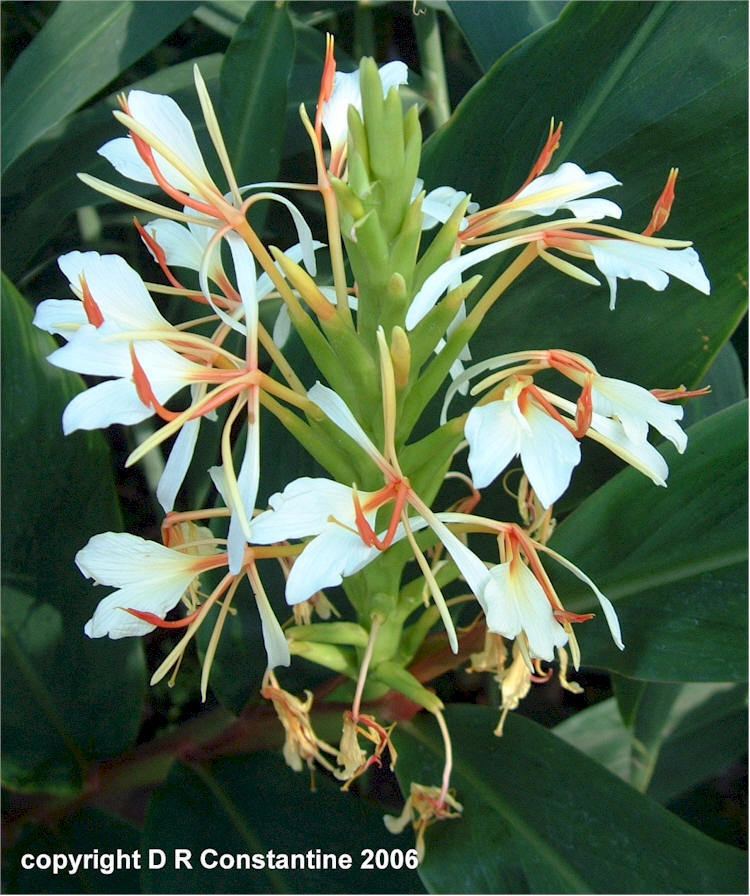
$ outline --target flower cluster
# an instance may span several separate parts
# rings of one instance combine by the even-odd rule
[[[476,601],[486,629],[485,649],[472,657],[472,669],[493,671],[502,692],[503,721],[533,683],[550,677],[542,664],[559,661],[562,686],[577,689],[567,678],[568,650],[577,669],[581,658],[574,627],[593,617],[567,610],[544,565],[552,559],[591,588],[618,648],[624,645],[615,608],[583,571],[547,545],[554,526],[553,508],[581,461],[581,439],[595,440],[663,487],[669,474],[664,459],[648,440],[650,426],[684,452],[682,408],[669,402],[700,393],[643,387],[601,374],[590,359],[556,346],[500,354],[470,365],[469,342],[507,290],[537,258],[587,285],[600,281],[576,262],[591,262],[608,283],[614,309],[617,280],[631,278],[663,291],[671,275],[708,294],[708,280],[690,243],[656,237],[669,218],[677,172],[673,170],[646,229],[637,234],[600,222],[623,214],[615,201],[595,195],[620,185],[607,171],[588,173],[571,161],[546,174],[563,133],[554,123],[538,158],[515,194],[482,209],[464,192],[444,185],[426,193],[418,176],[422,141],[417,107],[404,112],[398,90],[409,74],[400,61],[379,69],[368,59],[352,74],[337,73],[332,42],[329,38],[315,119],[300,110],[316,162],[317,182],[238,185],[204,81],[194,73],[206,127],[226,182],[213,181],[190,123],[172,99],[135,90],[125,96],[115,117],[128,131],[99,150],[121,176],[159,189],[172,204],[163,204],[82,174],[86,184],[149,215],[137,231],[165,281],[145,282],[121,257],[73,251],[58,260],[75,298],[42,302],[34,323],[65,341],[49,358],[52,364],[103,380],[72,399],[62,418],[65,432],[152,421],[157,424],[127,460],[130,464],[173,441],[156,493],[165,513],[161,545],[124,533],[97,534],[75,557],[82,574],[115,590],[102,600],[84,630],[89,637],[140,636],[159,628],[185,631],[152,680],[176,673],[186,646],[209,616],[214,626],[203,661],[203,695],[221,634],[245,579],[256,602],[267,655],[262,695],[272,703],[286,731],[285,757],[292,769],[320,766],[348,785],[388,752],[395,763],[390,730],[361,707],[393,691],[434,715],[446,745],[446,767],[440,788],[415,784],[401,819],[387,822],[396,831],[412,820],[421,843],[426,825],[462,812],[450,789],[452,748],[440,701],[411,668],[427,635],[440,623],[455,654],[461,646],[453,608]],[[283,690],[273,669],[288,665],[296,654],[348,678],[351,694],[338,749],[319,739],[311,724],[312,693],[302,700]],[[262,423],[270,413],[329,475],[294,479],[258,507],[264,465]],[[216,464],[205,472],[213,486],[204,506],[176,510],[202,425],[215,432]],[[481,490],[491,486],[518,456],[522,467],[518,521],[498,520],[476,513]],[[280,203],[291,217],[298,241],[284,250],[265,244],[248,221],[247,211],[260,201]],[[264,588],[261,573],[269,561],[281,565],[294,618],[280,625]],[[325,211],[325,243],[316,240],[300,209],[285,194],[303,190],[317,194]],[[463,277],[476,264],[517,250],[503,271],[474,297],[482,276]],[[294,328],[315,368],[308,383],[283,352]],[[469,485],[470,498],[441,507],[441,486],[453,477]],[[413,434],[436,395],[444,395],[442,417],[425,437]],[[326,252],[333,283],[317,283],[316,252]],[[326,594],[340,586],[349,606],[341,618]],[[267,330],[259,313],[261,301],[278,312]],[[468,473],[451,469],[468,444]],[[550,390],[556,376],[572,398]],[[169,321],[165,302],[181,311]]]

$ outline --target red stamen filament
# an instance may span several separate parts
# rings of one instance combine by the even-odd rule
[[[95,301],[92,295],[84,276],[80,275],[80,281],[82,292],[82,302],[85,313],[90,324],[97,328],[101,327],[104,322],[104,317],[99,307]]]
[[[201,611],[200,608],[193,613],[181,619],[169,621],[163,619],[152,613],[131,608],[122,608],[128,613],[145,622],[162,629],[176,629],[188,627],[197,617]]]
[[[167,264],[165,252],[155,239],[140,223],[134,216],[133,222],[141,238],[155,257],[157,262],[170,283],[174,287],[184,291],[184,287],[173,274]],[[204,297],[203,301],[208,304]]]

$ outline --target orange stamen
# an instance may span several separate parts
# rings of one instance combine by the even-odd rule
[[[679,170],[678,168],[671,168],[665,185],[653,209],[652,215],[649,223],[643,232],[643,236],[650,236],[659,231],[664,227],[670,216],[671,210],[675,197],[675,185]]]
[[[581,623],[589,621],[595,617],[595,614],[591,613],[583,614],[578,614],[568,611],[560,609],[554,609],[553,614],[559,623]]]
[[[593,413],[592,386],[590,380],[587,380],[577,402],[576,411],[576,427],[572,434],[580,440],[587,432],[591,424]]]
[[[150,407],[163,419],[167,421],[173,420],[181,415],[177,412],[170,411],[163,407],[156,397],[146,374],[135,353],[134,345],[131,342],[130,349],[130,354],[133,367],[133,380],[139,398],[146,407]]]
[[[554,117],[550,123],[549,132],[544,146],[538,158],[532,167],[528,176],[515,195],[523,189],[533,180],[544,172],[549,165],[554,154],[559,147],[563,128],[562,122],[555,128]]]
[[[156,240],[140,223],[136,217],[133,217],[133,223],[143,241],[152,253],[170,283],[177,289],[184,290],[183,286],[173,274],[167,264],[166,255],[163,249]],[[207,299],[203,301],[207,304]]]
[[[326,50],[324,64],[319,93],[316,112],[315,127],[315,132],[319,144],[322,148],[322,114],[325,103],[328,102],[332,94],[336,69],[336,65],[334,53],[334,36],[329,33],[326,36]]]
[[[85,313],[90,324],[97,328],[101,327],[104,322],[104,317],[99,307],[93,297],[83,274],[79,278],[83,296],[82,302]]]
[[[688,391],[684,386],[672,390],[654,389],[650,392],[660,401],[668,401],[688,398],[703,397],[711,393],[711,387],[707,386],[700,389]]]
[[[179,620],[167,621],[150,612],[141,611],[131,608],[121,608],[130,614],[147,623],[163,629],[171,629],[186,628],[196,619],[200,612],[200,609]]]

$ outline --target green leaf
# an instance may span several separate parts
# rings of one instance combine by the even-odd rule
[[[453,706],[445,712],[453,740],[454,764],[451,782],[464,809],[462,819],[439,822],[426,833],[426,858],[419,872],[431,893],[561,892],[597,893],[617,891],[633,893],[676,892],[739,892],[746,886],[746,861],[743,852],[712,841],[630,787],[535,723],[514,714],[508,721],[502,738],[493,737],[494,720],[489,710],[471,706]],[[420,719],[400,728],[398,776],[403,791],[408,792],[410,783],[437,784],[442,775],[443,745],[435,720]]]
[[[659,746],[654,769],[647,791],[649,795],[660,802],[665,803],[710,778],[721,773],[746,753],[747,699],[746,687],[742,685],[688,683],[684,685],[672,685],[679,693],[664,721],[665,735]],[[629,781],[632,769],[631,756],[631,736],[622,719],[615,698],[610,698],[575,714],[553,728],[554,733],[625,781]]]
[[[102,1],[84,3],[61,3],[37,37],[21,55],[7,76],[4,87],[2,155],[4,171],[26,149],[50,128],[89,99],[178,27],[198,4],[193,2],[148,3]]]
[[[747,118],[746,3],[569,3],[556,23],[534,34],[501,58],[463,100],[448,123],[426,145],[422,170],[428,189],[444,184],[469,191],[484,208],[505,199],[520,187],[538,152],[552,116],[565,122],[563,141],[551,168],[570,158],[589,171],[610,170],[625,185],[606,193],[624,207],[623,226],[639,232],[646,225],[671,165],[680,166],[676,205],[663,236],[694,240],[713,287],[709,298],[676,281],[658,295],[641,283],[621,283],[616,311],[609,312],[606,289],[582,284],[536,262],[502,298],[471,345],[475,359],[530,348],[563,347],[588,355],[605,374],[639,382],[650,388],[698,383],[746,308],[746,157],[743,143]]]
[[[695,401],[688,401],[684,407],[685,413],[682,423],[683,427],[690,425],[723,409],[744,400],[747,396],[742,366],[736,350],[731,342],[727,342],[719,352],[710,368],[705,375],[705,384],[710,386],[711,390],[710,394]]]
[[[490,4],[481,0],[453,0],[448,5],[453,16],[478,64],[485,72],[504,53],[528,35],[555,20],[560,14],[565,5],[565,0],[517,0],[500,4]]]
[[[658,681],[708,681],[747,680],[747,587],[743,561],[747,554],[747,511],[745,502],[747,405],[744,401],[691,426],[687,451],[680,457],[671,446],[661,448],[670,468],[669,488],[659,489],[633,468],[622,472],[591,496],[558,526],[550,545],[586,572],[615,604],[620,618],[626,650],[616,649],[601,618],[578,630],[585,664],[613,670],[629,677]],[[566,575],[560,593],[564,604],[578,612],[599,609],[587,587]]]
[[[4,742],[3,782],[13,790],[67,792],[78,787],[89,760],[108,758],[126,749],[134,740],[139,724],[145,676],[141,644],[137,641],[105,642],[88,640],[82,628],[95,607],[97,596],[75,567],[74,554],[97,532],[121,527],[112,479],[110,455],[100,434],[79,432],[64,438],[60,422],[63,407],[83,387],[80,378],[51,366],[43,359],[56,347],[53,339],[31,327],[31,310],[10,282],[3,278],[2,413],[4,419],[2,488],[4,621],[5,689],[3,704]]]
[[[222,127],[230,159],[240,185],[276,179],[281,159],[287,106],[287,85],[295,54],[295,36],[287,7],[280,4],[257,3],[253,5],[237,30],[226,52],[221,71],[221,109]]]
[[[56,824],[53,829],[40,826],[29,827],[6,854],[4,891],[8,893],[98,893],[106,886],[106,892],[131,894],[139,891],[139,875],[133,857],[139,851],[140,837],[138,830],[125,822],[92,808],[85,807],[78,813]],[[66,860],[67,865],[55,875],[52,870],[25,869],[20,865],[23,855],[57,855],[59,861]],[[71,860],[94,855],[97,849],[100,854],[101,869],[108,868],[111,860],[106,854],[115,858],[119,849],[122,860],[120,866],[109,871],[78,867],[75,874],[71,874]]]
[[[101,205],[111,200],[82,183],[77,177],[77,172],[84,171],[105,181],[125,183],[128,190],[143,195],[151,194],[158,188],[123,180],[108,162],[96,152],[108,140],[124,132],[112,116],[112,110],[118,107],[115,94],[105,100],[72,116],[50,132],[44,140],[33,147],[9,172],[4,187],[8,197],[6,206],[8,218],[3,252],[8,273],[16,278],[25,272],[27,265],[66,223],[67,216],[83,205]],[[192,65],[198,64],[210,91],[217,87],[221,56],[216,54],[170,67],[132,85],[132,89],[140,89],[172,96],[190,119],[199,141],[205,142],[205,127],[193,83]],[[49,209],[55,208],[55,216],[50,216]]]
[[[316,791],[311,791],[308,771],[296,775],[277,754],[257,753],[251,756],[222,760],[207,766],[175,766],[165,784],[153,796],[144,829],[143,848],[163,849],[171,861],[164,870],[143,871],[144,891],[155,893],[170,892],[233,893],[262,892],[349,893],[366,892],[406,893],[423,892],[415,871],[406,868],[372,871],[360,870],[361,851],[367,848],[404,851],[411,847],[407,837],[394,837],[385,830],[381,811],[349,793],[342,793],[325,775],[316,776]],[[318,850],[321,854],[352,855],[351,870],[280,869],[220,870],[201,867],[200,856],[205,849],[230,854],[249,853],[259,857],[271,850],[288,856]],[[175,848],[192,850],[193,870],[172,868],[171,858]]]

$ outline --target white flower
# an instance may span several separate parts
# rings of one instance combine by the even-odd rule
[[[160,329],[172,331],[172,327],[157,309],[140,276],[122,257],[115,255],[101,255],[96,252],[83,252],[73,251],[58,258],[59,267],[68,280],[71,291],[79,298],[75,300],[46,300],[38,306],[34,320],[36,326],[51,333],[57,333],[67,338],[80,327],[90,323],[81,300],[83,296],[81,280],[85,281],[89,291],[106,324],[112,329],[123,331],[134,331]]]
[[[610,287],[610,308],[614,309],[616,301],[617,279],[632,279],[644,282],[657,291],[663,291],[669,283],[669,274],[692,286],[706,295],[710,294],[710,285],[697,253],[693,248],[673,249],[616,239],[595,239],[588,243],[594,262],[605,277]]]
[[[347,115],[349,106],[353,106],[362,115],[362,101],[359,70],[349,73],[335,72],[332,95],[324,105],[322,116],[322,122],[330,143],[332,159],[339,156],[345,148],[348,135]],[[379,73],[385,97],[391,88],[406,84],[408,77],[408,68],[403,62],[393,61],[379,68]]]
[[[448,186],[440,186],[427,193],[423,200],[422,207],[423,218],[422,229],[427,230],[434,228],[439,223],[445,223],[450,217],[461,202],[466,199],[468,194]],[[413,202],[423,189],[424,183],[422,179],[418,178],[415,183],[411,198]],[[467,208],[467,214],[473,213],[478,210],[479,206],[477,202],[470,202]],[[461,224],[461,231],[467,226],[465,220]]]
[[[116,335],[118,331],[105,325],[99,328],[86,324],[77,331],[66,345],[58,349],[47,358],[49,362],[64,369],[88,375],[111,377],[115,379],[98,384],[79,394],[67,405],[63,415],[63,430],[67,434],[78,429],[92,429],[103,428],[115,423],[130,425],[146,419],[154,413],[154,408],[142,402],[133,378],[133,364],[130,345],[121,341],[107,341],[108,336]],[[159,342],[140,342],[134,350],[158,402],[163,405],[182,388],[200,378],[205,372],[205,368],[194,364]]]
[[[580,462],[580,445],[568,429],[550,416],[529,397],[521,395],[521,383],[507,388],[502,399],[473,408],[467,418],[465,432],[470,448],[468,463],[476,488],[483,488],[493,481],[515,456],[520,455],[524,470],[542,505],[546,508],[560,497],[569,484],[573,468]]]
[[[619,420],[628,438],[635,443],[647,441],[649,423],[676,447],[679,453],[683,453],[687,444],[687,436],[677,422],[682,419],[684,412],[682,406],[666,404],[641,386],[626,381],[597,375],[591,378],[592,389],[593,411],[606,417],[613,417]]]
[[[154,149],[154,157],[159,170],[171,186],[186,193],[196,193],[195,179],[211,184],[212,182],[196,140],[192,125],[174,100],[170,97],[133,89],[127,96],[127,114],[149,132],[159,143],[167,147],[179,163],[178,168]],[[129,179],[148,184],[157,184],[151,171],[139,155],[134,142],[129,136],[110,140],[99,149],[98,153],[108,160],[118,172]],[[186,176],[185,169],[189,169],[193,177]]]
[[[569,638],[554,616],[552,607],[543,589],[531,571],[521,560],[514,558],[511,562],[502,563],[489,570],[489,579],[485,587],[483,596],[486,604],[487,625],[489,630],[509,638],[516,638],[522,630],[527,636],[531,652],[535,657],[548,661],[553,661],[555,648],[564,646]]]
[[[597,191],[622,184],[605,170],[588,174],[575,163],[565,162],[553,173],[539,176],[524,187],[510,200],[502,204],[504,224],[513,223],[534,215],[548,217],[563,209],[570,211],[575,217],[583,221],[597,220],[606,217],[621,218],[622,212],[618,205],[609,200],[598,198],[584,198]]]
[[[293,565],[286,587],[287,602],[292,605],[300,603],[324,588],[339,585],[345,577],[356,573],[380,554],[378,550],[365,544],[358,531],[353,493],[351,488],[329,480],[304,477],[291,482],[281,493],[274,494],[269,501],[271,509],[259,515],[251,524],[251,540],[258,544],[269,544],[285,540],[315,536],[305,548]],[[377,510],[364,513],[369,525],[374,527]],[[365,506],[372,493],[359,493],[359,501]]]
[[[114,587],[118,589],[100,602],[92,618],[86,623],[85,632],[91,638],[107,636],[113,639],[144,635],[157,627],[129,613],[129,608],[163,617],[177,605],[197,575],[204,558],[174,550],[127,533],[106,532],[92,537],[86,546],[77,553],[75,561],[82,573],[97,583]]]

